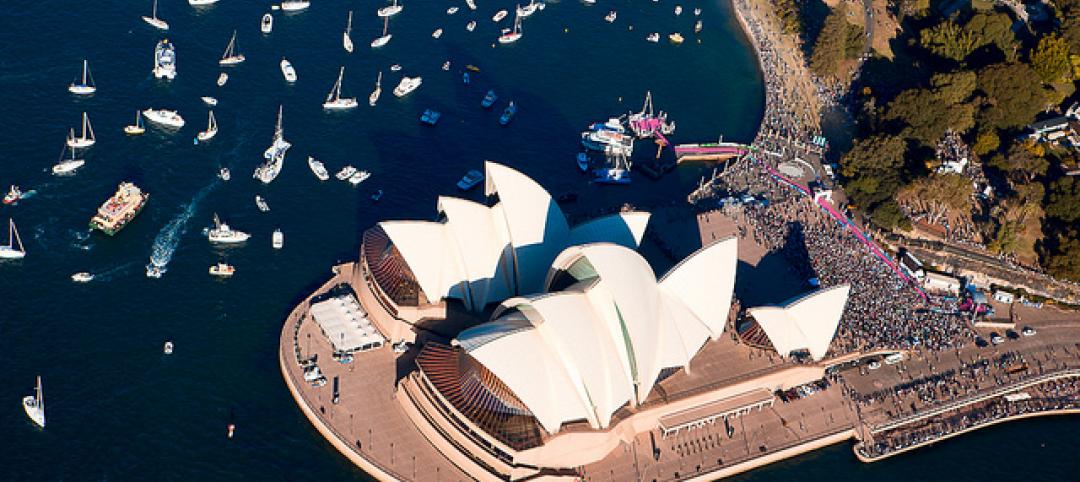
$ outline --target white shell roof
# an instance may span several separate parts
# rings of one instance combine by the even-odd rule
[[[752,308],[746,311],[757,321],[779,353],[785,356],[793,351],[803,349],[808,350],[814,360],[821,360],[827,353],[829,345],[837,330],[850,290],[850,285],[845,284],[813,292],[795,299],[780,307],[775,306]]]

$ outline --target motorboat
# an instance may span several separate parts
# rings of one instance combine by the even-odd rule
[[[702,21],[698,20],[695,24],[694,29],[694,33],[696,34],[701,32],[703,27]]]
[[[465,0],[466,6],[471,10],[475,11],[477,8],[476,3],[475,5],[475,0]]]
[[[403,6],[398,4],[398,0],[393,0],[392,4],[378,9],[376,14],[380,17],[389,17],[395,15],[399,13],[403,10]]]
[[[154,65],[153,74],[155,78],[162,79],[171,80],[175,78],[177,74],[175,46],[167,39],[163,39],[156,44],[154,54]]]
[[[604,18],[605,22],[612,23],[616,20],[617,16],[617,12],[615,10],[611,10]]]
[[[471,20],[473,21],[469,21],[466,25],[466,30],[470,32],[474,31],[475,28],[477,24],[475,20]]]
[[[237,32],[235,29],[221,58],[218,62],[220,66],[232,66],[237,65],[245,61],[246,57],[241,53],[239,52],[237,44]]]
[[[499,22],[508,16],[508,11],[506,10],[498,10],[500,11],[496,12],[492,18],[493,23],[494,22]]]
[[[371,173],[365,170],[361,170],[354,173],[348,178],[348,182],[354,186],[358,185],[366,180],[371,177]]]
[[[279,229],[275,229],[272,234],[272,247],[275,249],[282,249],[284,244],[284,239],[283,232]]]
[[[516,8],[516,13],[520,18],[525,18],[530,16],[538,10],[540,4],[534,0],[530,0],[530,2],[523,6],[518,5]]]
[[[494,90],[488,90],[481,102],[481,106],[486,109],[491,108],[498,99],[498,97]]]
[[[145,127],[142,120],[142,115],[141,111],[136,110],[136,120],[135,124],[126,126],[124,128],[124,133],[131,136],[138,135],[142,135],[145,131]]]
[[[513,27],[510,31],[505,31],[498,39],[499,44],[507,44],[512,43],[518,40],[522,37],[520,16],[516,15]]]
[[[700,8],[695,8],[693,12],[695,16],[700,16],[701,12],[702,14],[702,9]]]
[[[207,232],[208,239],[211,243],[228,244],[235,244],[244,242],[250,238],[250,235],[241,231],[232,229],[229,225],[224,222],[215,214],[214,219],[215,227]]]
[[[341,96],[344,71],[344,65],[339,70],[339,75],[335,83],[323,104],[323,109],[336,110],[351,109],[358,106],[357,98],[349,98]]]
[[[217,105],[218,103],[217,99],[211,96],[204,96],[200,99],[207,105],[213,107]]]
[[[442,28],[438,28],[433,31],[432,36],[433,38],[437,39],[441,37],[443,33],[443,29]]]
[[[280,69],[282,73],[285,80],[290,83],[295,83],[297,79],[297,75],[295,70],[291,63],[286,59],[282,58],[280,65]]]
[[[676,5],[674,9],[674,14],[677,16],[681,15],[683,9],[680,5]]]
[[[69,175],[73,173],[84,165],[86,160],[75,158],[75,148],[65,145],[61,153],[60,159],[57,164],[51,168],[51,172],[55,175]],[[65,158],[64,153],[66,152],[70,153],[70,157]]]
[[[193,6],[206,6],[211,5],[217,3],[218,0],[188,0],[188,3]]]
[[[468,191],[484,180],[484,175],[481,171],[473,169],[475,170],[469,170],[457,184],[458,188],[463,191]]]
[[[329,175],[323,163],[312,156],[308,156],[308,164],[310,169],[317,179],[321,181],[325,181],[329,179]]]
[[[217,80],[216,81],[217,86],[222,87],[225,85],[228,80],[229,77],[227,73],[223,72],[221,72]]]
[[[144,118],[150,122],[161,126],[178,129],[184,126],[185,121],[176,110],[154,109],[147,109],[142,112]]]
[[[310,1],[306,0],[285,0],[280,3],[280,9],[283,11],[300,11],[306,9],[310,6]]]
[[[260,31],[264,34],[271,34],[273,27],[273,18],[272,14],[268,12],[263,15],[261,19],[260,26]]]
[[[589,163],[589,159],[587,153],[583,152],[579,152],[577,156],[577,164],[579,168],[582,172],[587,172],[590,166]]]
[[[347,181],[351,176],[357,172],[356,168],[350,165],[345,165],[340,171],[335,174],[335,177],[339,180],[343,181]]]
[[[219,169],[218,177],[223,181],[229,181],[231,178],[231,173],[229,169],[224,167],[223,167]]]
[[[23,197],[23,193],[19,187],[15,185],[11,185],[8,192],[5,195],[3,199],[3,204],[8,205],[16,203]]]
[[[152,13],[151,17],[143,16],[141,17],[146,23],[158,29],[163,30],[168,30],[169,26],[167,22],[157,17],[157,12],[158,0],[153,0]]]
[[[214,115],[213,110],[209,111],[208,126],[206,130],[202,131],[197,134],[197,141],[201,142],[210,140],[216,135],[218,131],[218,127]]]
[[[517,111],[517,107],[515,103],[511,101],[500,117],[499,121],[500,125],[507,126],[512,119],[515,115]]]
[[[274,135],[271,146],[264,151],[265,162],[255,169],[253,177],[259,180],[265,184],[269,184],[279,175],[282,168],[285,155],[291,144],[283,138],[283,107],[279,105],[279,112]]]
[[[343,38],[342,38],[344,50],[349,53],[352,53],[354,49],[354,45],[351,38],[352,18],[352,13],[351,9],[348,13],[347,24],[345,31],[343,33]]]
[[[684,38],[680,33],[676,32],[674,32],[668,36],[670,42],[674,44],[679,44],[683,43],[684,39]]]
[[[88,272],[79,272],[71,275],[71,281],[79,283],[86,283],[91,281],[94,279],[94,275]]]
[[[388,25],[389,17],[384,18],[384,27],[381,36],[374,39],[370,44],[372,48],[378,48],[384,46],[389,42],[393,35],[388,33]]]
[[[378,74],[377,79],[375,86],[373,90],[369,95],[369,106],[375,106],[381,94],[381,82],[382,74],[381,70]]]
[[[222,262],[220,262],[210,267],[208,271],[211,276],[222,277],[231,277],[235,272],[235,268],[229,264]]]
[[[255,198],[254,198],[257,209],[261,212],[269,212],[270,208],[264,198],[260,195],[255,195]]]
[[[654,32],[647,35],[646,40],[653,43],[657,43],[658,42],[660,38],[660,34],[658,32]]]
[[[82,116],[81,133],[77,138],[73,129],[70,130],[69,135],[66,142],[69,147],[76,148],[88,148],[94,145],[96,141],[94,133],[87,114],[85,111]]]
[[[81,80],[76,79],[69,85],[68,89],[70,93],[78,95],[89,95],[96,92],[96,88],[88,67],[88,61],[84,59]]]
[[[145,274],[147,278],[160,279],[166,270],[164,267],[160,266],[151,263],[146,265],[146,270]]]
[[[446,61],[445,61],[441,68],[444,71],[449,71],[451,64],[452,63],[448,60]]]
[[[395,88],[393,92],[396,97],[403,97],[408,94],[419,88],[422,83],[422,76],[412,77],[404,76]]]
[[[173,354],[174,350],[174,343],[168,340],[164,342],[163,347],[163,352],[165,355],[169,355]]]
[[[404,68],[399,64],[392,64],[389,68],[390,68],[390,70],[394,72],[400,71]]]
[[[0,259],[20,259],[25,258],[26,252],[13,220],[9,218],[9,226],[8,241],[6,245],[0,245]]]
[[[435,126],[441,117],[442,116],[441,112],[431,109],[427,109],[420,115],[420,121],[425,124],[432,126]]]
[[[44,398],[41,377],[38,375],[36,383],[34,395],[28,395],[23,398],[22,403],[25,412],[29,419],[41,428],[44,428],[46,423]]]
[[[447,15],[452,15],[456,14],[459,10],[459,8],[455,6],[451,6],[453,7],[449,7],[446,11]]]

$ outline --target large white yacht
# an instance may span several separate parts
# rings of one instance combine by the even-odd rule
[[[422,77],[412,77],[404,76],[395,88],[393,92],[396,97],[403,97],[408,94],[419,88],[422,83]]]
[[[176,55],[174,45],[167,39],[163,39],[156,44],[155,51],[153,75],[157,78],[171,80],[175,78],[177,73],[176,66]]]
[[[228,224],[224,222],[215,214],[214,219],[215,226],[207,232],[207,237],[211,243],[228,244],[235,244],[244,242],[250,238],[249,234],[241,231],[232,229]]]

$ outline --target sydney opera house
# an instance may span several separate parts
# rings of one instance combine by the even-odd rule
[[[741,307],[733,301],[739,242],[734,236],[707,244],[659,276],[638,250],[651,215],[643,212],[622,212],[572,226],[549,193],[529,177],[505,165],[486,163],[485,203],[441,196],[433,221],[384,221],[364,232],[358,262],[338,266],[336,278],[295,309],[282,335],[282,371],[294,396],[314,425],[345,455],[379,479],[423,479],[441,467],[454,468],[441,474],[484,480],[574,479],[584,467],[612,458],[626,443],[670,435],[772,406],[775,392],[822,379],[823,365],[850,291],[847,285],[819,289],[777,306]],[[354,428],[367,416],[371,426],[389,424],[394,437],[407,437],[380,450],[375,431]],[[323,355],[301,343],[304,330],[322,334]],[[318,375],[334,378],[332,404],[319,381]],[[411,447],[412,469],[401,467],[404,447]],[[344,386],[364,385],[362,396],[338,387],[340,377]],[[347,371],[329,357],[350,361]],[[352,405],[348,397],[369,397]]]

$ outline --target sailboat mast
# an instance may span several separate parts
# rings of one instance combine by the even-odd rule
[[[84,59],[84,66],[82,80],[82,85],[87,85],[88,69],[88,60]]]
[[[347,27],[346,30],[347,33],[351,33],[351,27],[353,11],[352,13],[351,9],[348,13]]]
[[[389,17],[385,17],[384,20],[384,28],[382,34],[382,36],[386,36],[388,29],[388,25]]]
[[[152,17],[153,19],[157,19],[156,14],[158,2],[157,0],[154,0],[152,10]]]
[[[279,112],[276,126],[275,135],[275,139],[283,139],[283,128],[282,124],[283,110],[283,106],[279,104]]]
[[[18,244],[18,251],[24,252],[24,248],[17,230],[13,221],[13,219],[9,219],[9,244],[13,243],[13,241]]]

